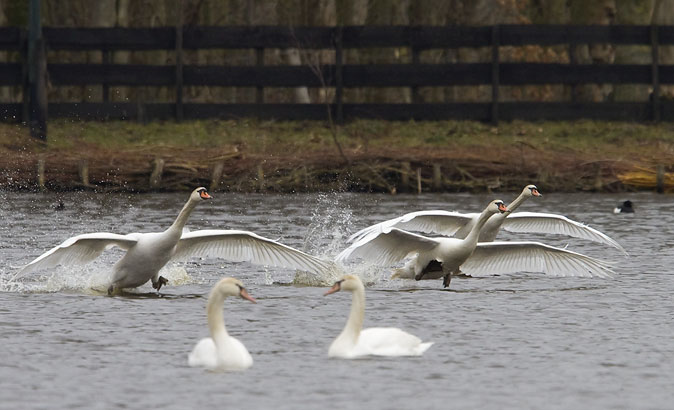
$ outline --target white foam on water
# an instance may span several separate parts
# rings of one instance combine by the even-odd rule
[[[111,280],[112,267],[108,265],[92,263],[87,265],[67,268],[59,267],[47,270],[41,273],[34,273],[19,277],[14,273],[0,273],[0,292],[31,293],[46,293],[67,291],[88,294],[106,294]],[[195,283],[195,279],[187,273],[186,269],[180,265],[168,265],[161,270],[160,274],[169,280],[170,285],[177,286]]]

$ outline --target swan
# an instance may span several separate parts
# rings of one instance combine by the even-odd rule
[[[465,239],[451,238],[430,238],[407,232],[398,228],[386,227],[376,235],[372,235],[352,245],[337,256],[337,260],[345,260],[351,257],[361,257],[368,263],[386,266],[397,262],[410,255],[415,255],[402,269],[397,269],[394,276],[399,278],[430,279],[444,278],[443,285],[448,287],[452,274],[464,273],[473,276],[479,276],[526,271],[539,272],[557,276],[612,277],[614,273],[609,264],[582,254],[536,242],[476,242],[476,233],[489,215],[483,211],[477,224]]]
[[[365,306],[365,293],[363,284],[358,276],[350,275],[345,275],[338,281],[323,295],[326,296],[344,290],[352,292],[352,302],[349,317],[343,330],[330,346],[327,356],[349,359],[370,355],[381,356],[420,356],[434,343],[430,342],[423,342],[417,337],[397,328],[372,328],[362,329]]]
[[[512,213],[528,198],[543,196],[535,185],[527,185],[520,194],[508,207],[510,212],[506,213],[493,215],[483,227],[478,238],[479,242],[493,242],[501,228],[513,233],[536,233],[561,234],[605,244],[614,247],[627,256],[627,253],[619,243],[605,234],[591,227],[558,214],[531,212]],[[479,214],[475,213],[463,213],[438,210],[428,210],[409,213],[365,228],[355,233],[349,238],[349,242],[355,242],[377,232],[384,227],[394,227],[405,230],[419,231],[427,233],[437,233],[458,238],[465,238],[477,221]]]
[[[204,187],[199,187],[192,192],[188,200],[171,226],[163,232],[119,234],[103,232],[84,234],[69,238],[59,245],[44,253],[20,269],[17,276],[34,271],[59,265],[73,265],[86,263],[95,259],[106,249],[115,246],[126,250],[125,255],[114,265],[112,279],[108,289],[109,294],[120,289],[139,287],[151,279],[153,288],[158,290],[169,281],[158,273],[169,261],[184,261],[194,257],[219,257],[234,261],[248,261],[259,264],[280,266],[290,268],[319,272],[329,268],[328,263],[291,247],[248,231],[234,230],[205,230],[186,232],[185,225],[193,209],[201,202],[212,198]]]
[[[228,335],[224,325],[223,310],[224,301],[227,296],[238,296],[256,304],[256,300],[249,295],[244,287],[242,282],[234,278],[228,277],[222,279],[211,289],[207,304],[207,317],[209,330],[211,337],[201,339],[195,346],[188,357],[188,365],[194,367],[204,367],[210,370],[243,370],[252,366],[253,360],[245,346],[237,339]]]
[[[338,255],[336,261],[343,261],[352,256],[363,257],[368,263],[387,265],[403,259],[411,254],[417,254],[408,268],[412,268],[415,279],[444,277],[443,283],[444,287],[449,286],[452,274],[459,274],[461,265],[470,257],[477,245],[479,233],[483,226],[492,215],[509,211],[501,200],[492,200],[482,212],[466,237],[462,239],[458,238],[428,238],[407,232],[398,228],[388,227],[381,228],[379,232],[371,234],[353,244]]]

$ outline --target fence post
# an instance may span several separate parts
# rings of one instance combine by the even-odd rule
[[[412,63],[415,69],[417,68],[420,62],[420,51],[418,47],[411,47],[412,59]],[[412,97],[412,102],[416,104],[421,103],[421,96],[419,92],[419,86],[415,85],[411,87]]]
[[[102,63],[103,65],[107,65],[111,63],[111,51],[106,49],[102,49]],[[102,86],[102,101],[105,103],[109,102],[109,86],[107,83],[103,83]]]
[[[27,30],[22,29],[20,33],[20,52],[22,67],[22,94],[23,98],[22,105],[22,114],[21,121],[26,127],[30,121],[30,98],[29,100],[30,93],[29,72],[30,58],[28,52]]]
[[[572,41],[569,44],[568,54],[569,52],[569,64],[571,69],[575,74],[577,64],[576,53],[577,44]],[[575,103],[577,99],[577,88],[576,84],[571,84],[571,102]]]
[[[494,125],[498,125],[499,119],[498,105],[499,103],[499,69],[500,71],[499,62],[499,46],[500,40],[499,25],[493,25],[491,32],[491,43],[492,47],[491,70],[492,96],[491,116],[491,120]]]
[[[182,14],[183,14],[182,0],[178,1],[177,19],[175,32],[176,76],[176,121],[181,122],[184,118],[183,95],[183,18]]]
[[[264,48],[256,48],[256,67],[260,67],[264,66]],[[264,104],[264,87],[258,86],[256,89],[256,104]]]
[[[336,120],[337,124],[343,124],[344,117],[343,116],[343,26],[340,25],[336,27],[335,36],[335,93],[336,115]]]
[[[652,92],[651,96],[652,112],[652,120],[656,122],[660,121],[661,114],[660,111],[660,94],[659,67],[659,42],[658,35],[659,31],[657,25],[654,24],[650,26],[651,53],[652,59],[651,67],[652,81]]]
[[[40,0],[31,0],[30,4],[28,57],[29,71],[30,104],[29,113],[29,123],[30,133],[32,137],[46,141],[47,137],[47,106],[46,83],[47,72],[46,67],[46,57],[44,47],[44,41],[42,37],[40,10]]]

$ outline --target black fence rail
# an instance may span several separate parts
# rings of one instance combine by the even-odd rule
[[[53,86],[84,85],[103,85],[103,101],[76,103],[49,101],[48,112],[51,117],[71,117],[85,119],[184,119],[250,117],[281,119],[327,119],[329,113],[338,121],[360,118],[399,120],[415,119],[422,120],[467,119],[483,121],[552,119],[559,120],[586,118],[595,119],[644,121],[674,118],[674,102],[660,99],[660,85],[674,84],[674,65],[659,65],[659,46],[674,45],[674,26],[579,26],[499,25],[478,27],[398,26],[292,27],[265,26],[249,27],[73,28],[43,28],[44,47],[49,50],[103,51],[103,64],[65,64],[28,57],[25,30],[0,27],[0,50],[21,52],[21,63],[0,63],[0,86],[25,86],[24,100],[28,99],[28,64],[36,64]],[[499,47],[533,45],[547,46],[566,45],[571,50],[579,44],[643,45],[651,47],[651,64],[577,64],[572,58],[568,64],[501,62]],[[558,84],[570,86],[608,84],[646,84],[652,89],[648,102],[501,102],[499,86]],[[255,103],[239,104],[184,103],[184,86],[256,87],[258,91]],[[423,103],[417,97],[418,87],[468,86],[486,85],[491,87],[491,101],[482,103]],[[196,49],[252,49],[258,52],[257,64],[248,66],[221,66],[184,64],[183,51]],[[263,87],[334,87],[334,100],[329,104],[281,104],[264,102]],[[334,51],[334,63],[314,67],[286,65],[265,66],[261,57],[266,49],[285,49],[289,48],[309,50],[326,49]],[[109,102],[107,90],[109,86],[169,86],[175,89],[175,100],[169,103]],[[344,103],[343,90],[352,87],[411,87],[413,103]],[[404,64],[344,64],[345,49],[408,47],[411,51],[411,62]],[[429,64],[420,62],[419,53],[428,49],[481,48],[491,48],[491,60],[485,63]],[[111,52],[119,50],[175,50],[175,65],[111,64]],[[18,104],[0,103],[0,117],[26,122],[30,116],[28,100]]]

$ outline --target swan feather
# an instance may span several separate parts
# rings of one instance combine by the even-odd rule
[[[126,235],[122,235],[111,233],[100,232],[84,234],[69,238],[59,245],[44,253],[23,267],[18,273],[20,275],[38,270],[63,264],[70,265],[85,264],[97,258],[104,250],[116,246],[125,250],[129,249],[136,244],[138,240],[138,236],[133,234]]]
[[[546,213],[528,212],[518,212],[510,215],[506,218],[503,224],[503,229],[508,231],[517,233],[528,232],[568,235],[569,236],[606,244],[616,248],[626,255],[628,254],[623,247],[613,239],[601,232],[582,223],[570,219],[562,215]]]
[[[218,257],[237,262],[247,261],[258,264],[280,266],[296,269],[300,269],[318,273],[329,269],[330,264],[308,254],[268,238],[263,237],[252,232],[239,230],[200,230],[183,234],[177,245],[172,260],[183,261],[195,257]]]
[[[437,247],[440,242],[432,238],[429,238],[402,230],[397,228],[384,228],[375,234],[371,234],[353,244],[339,254],[336,259],[338,261],[343,261],[350,258],[359,258],[366,259],[369,263],[379,265],[390,265],[403,259],[412,253],[429,251]]]
[[[608,262],[600,260],[569,250],[555,247],[536,242],[484,242],[478,243],[474,252],[461,266],[462,272],[474,276],[480,276],[520,272],[541,272],[549,275],[557,276],[594,277],[609,278],[613,277],[615,273]]]
[[[479,215],[475,213],[463,213],[439,210],[427,210],[413,212],[364,228],[350,236],[348,240],[350,242],[358,241],[370,235],[386,228],[394,227],[405,230],[410,230],[431,233],[439,233],[448,236],[452,235],[466,224]]]

